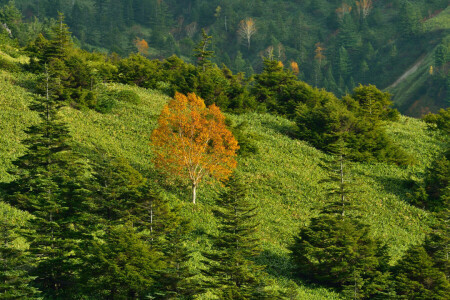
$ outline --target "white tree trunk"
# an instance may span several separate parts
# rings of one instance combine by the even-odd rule
[[[192,189],[192,194],[193,204],[196,204],[196,191],[197,185],[194,183],[193,182]]]

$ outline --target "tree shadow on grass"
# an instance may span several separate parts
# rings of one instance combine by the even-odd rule
[[[264,250],[255,260],[256,264],[260,265],[265,266],[265,272],[275,277],[284,277],[288,279],[293,279],[293,274],[292,263],[287,253],[285,254],[279,254],[268,250]]]
[[[372,175],[371,177],[379,183],[382,187],[386,193],[395,195],[401,199],[405,199],[408,203],[409,198],[408,193],[412,193],[414,189],[418,183],[412,179],[402,178],[398,178],[390,176],[382,176]]]
[[[293,139],[297,138],[296,137],[296,129],[295,125],[291,124],[284,124],[281,122],[276,122],[276,120],[265,120],[261,122],[261,126],[267,127]]]

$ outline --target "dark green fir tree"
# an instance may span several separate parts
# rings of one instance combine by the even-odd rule
[[[144,240],[141,233],[129,222],[123,225],[116,225],[110,226],[104,234],[98,236],[98,239],[92,241],[87,249],[84,261],[82,276],[84,294],[94,299],[143,299],[149,295],[155,283],[156,271],[165,267],[165,264],[162,253],[152,248],[150,244]]]
[[[214,51],[208,50],[209,46],[210,47],[212,36],[207,35],[204,29],[202,29],[202,39],[194,49],[194,57],[195,57],[197,61],[197,65],[204,71],[205,71],[207,67],[211,66],[211,59],[214,55]]]
[[[212,251],[202,254],[208,259],[204,262],[207,267],[203,274],[208,278],[205,283],[206,287],[212,288],[212,292],[222,299],[257,299],[257,294],[261,287],[261,282],[260,277],[264,267],[256,265],[252,259],[259,255],[260,251],[259,243],[255,234],[258,226],[256,222],[256,208],[249,200],[246,195],[246,189],[238,175],[234,175],[226,184],[226,191],[222,193],[217,203],[217,208],[213,211],[219,222],[217,235],[212,238]]]
[[[22,249],[18,249],[14,242],[17,238],[21,229],[20,227],[12,224],[7,220],[1,219],[0,222],[0,299],[35,299],[39,297],[39,291],[30,285],[34,278],[28,274],[33,266],[33,258],[29,253],[29,252]]]
[[[301,277],[313,282],[321,283],[340,290],[347,299],[373,299],[387,297],[392,293],[389,284],[388,261],[387,248],[379,241],[370,236],[370,227],[360,221],[356,212],[358,208],[354,203],[353,197],[349,197],[354,191],[346,169],[346,149],[344,141],[341,137],[334,145],[333,151],[336,155],[335,159],[326,167],[331,175],[322,183],[327,183],[328,194],[330,199],[318,217],[312,219],[308,226],[301,228],[299,235],[295,237],[295,241],[291,248],[293,260],[295,264],[295,272]]]
[[[450,285],[444,273],[434,266],[433,259],[428,255],[423,246],[419,245],[412,245],[393,269],[393,276],[396,293],[400,296],[401,299],[431,299],[442,300],[450,298]]]
[[[89,196],[84,184],[87,179],[86,167],[81,158],[72,151],[69,131],[65,123],[60,120],[59,113],[60,106],[54,99],[49,88],[46,89],[46,97],[38,97],[30,107],[39,114],[40,122],[26,129],[28,136],[23,142],[27,149],[24,155],[20,157],[13,162],[14,167],[9,171],[16,179],[9,183],[2,184],[1,188],[4,201],[19,209],[29,212],[35,217],[30,220],[33,231],[28,237],[30,245],[30,251],[35,257],[39,257],[37,265],[33,270],[32,274],[35,278],[33,284],[40,289],[45,297],[64,297],[68,299],[77,295],[69,290],[76,285],[78,261],[76,257],[76,250],[80,241],[85,238],[87,217],[85,213],[88,209],[87,203]]]
[[[425,240],[424,247],[428,254],[434,261],[434,266],[444,273],[448,281],[450,278],[450,261],[449,257],[450,251],[450,227],[448,223],[450,219],[450,211],[449,207],[448,202],[445,208],[435,215],[436,219],[434,224],[431,226],[432,230],[427,236]]]
[[[152,248],[163,253],[165,267],[157,270],[156,283],[151,295],[156,299],[192,299],[193,296],[201,292],[199,285],[193,278],[195,274],[189,265],[191,254],[186,245],[191,231],[191,226],[189,222],[181,216],[177,205],[170,205],[168,201],[161,193],[157,192],[155,187],[150,187],[148,184],[142,188],[141,200],[138,205],[142,213],[136,213],[136,215],[141,215],[140,224],[150,234],[146,236],[146,240],[151,244]]]

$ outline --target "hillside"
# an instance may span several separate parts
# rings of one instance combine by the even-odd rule
[[[370,83],[393,93],[396,105],[403,114],[418,117],[425,113],[448,107],[448,56],[444,58],[443,67],[437,68],[435,60],[435,49],[443,44],[448,50],[448,21],[449,9],[447,0],[419,1],[392,0],[388,1],[329,1],[321,0],[307,1],[277,0],[237,1],[197,1],[149,0],[143,1],[121,0],[98,1],[90,0],[71,1],[67,0],[43,1],[16,0],[15,4],[23,15],[23,21],[5,19],[23,46],[42,31],[47,35],[46,27],[54,22],[58,12],[63,12],[76,42],[81,47],[90,51],[114,53],[125,56],[139,51],[150,58],[163,59],[175,54],[187,62],[195,62],[193,50],[201,39],[201,30],[205,29],[212,39],[213,62],[220,66],[225,63],[234,73],[245,72],[247,76],[261,72],[263,66],[261,57],[270,57],[283,62],[288,67],[293,61],[299,64],[298,78],[312,85],[324,88],[340,96],[345,95],[360,83],[366,84]],[[404,74],[425,57],[423,64],[395,87],[391,86]],[[246,36],[242,26],[251,19],[250,36]],[[138,49],[137,41],[144,41],[148,49]],[[431,77],[428,72],[430,66],[434,66],[435,74]],[[25,30],[26,34],[18,35],[19,28]],[[2,0],[0,4],[7,4],[9,0]]]
[[[251,201],[258,207],[260,224],[259,236],[264,250],[257,262],[267,266],[268,273],[274,280],[271,288],[288,287],[293,282],[297,283],[298,299],[338,299],[338,295],[332,291],[312,285],[307,285],[293,278],[287,249],[300,226],[307,224],[324,204],[326,199],[324,188],[320,181],[327,175],[320,162],[328,156],[304,142],[290,137],[295,123],[284,118],[267,114],[247,113],[240,115],[227,115],[235,123],[247,122],[246,134],[253,137],[258,153],[238,158],[238,165],[250,190]],[[418,180],[423,177],[425,168],[429,166],[434,157],[445,149],[445,138],[437,132],[429,131],[423,121],[403,116],[399,121],[388,125],[388,135],[406,149],[418,161],[414,166],[403,167],[382,163],[352,163],[350,172],[359,190],[354,197],[363,207],[362,220],[372,225],[373,235],[388,242],[393,264],[409,245],[421,242],[429,230],[430,214],[408,204],[409,183],[411,178]],[[152,152],[149,139],[151,131],[155,128],[157,117],[169,98],[157,91],[120,84],[107,84],[97,87],[105,91],[119,91],[130,90],[139,95],[140,101],[136,104],[118,100],[111,112],[103,114],[89,109],[78,110],[67,106],[63,111],[63,120],[67,122],[77,150],[85,155],[87,160],[95,160],[97,152],[128,159],[132,166],[153,180],[159,180],[152,164]],[[26,88],[33,76],[29,73],[12,73],[2,70],[0,74],[0,115],[1,119],[0,154],[0,182],[13,179],[5,172],[10,166],[10,161],[23,153],[24,147],[19,143],[24,137],[23,129],[37,121],[37,116],[26,107],[33,96]],[[158,181],[173,205],[181,205],[183,215],[193,222],[194,229],[189,240],[189,248],[194,252],[192,266],[199,268],[199,252],[209,248],[208,234],[216,232],[215,220],[211,212],[221,186],[203,184],[199,190],[199,204],[194,207],[189,201],[190,189],[164,181]],[[2,204],[0,211],[0,217],[10,216],[11,208]],[[24,61],[23,57],[14,58],[5,54],[0,54],[3,59],[13,62]],[[23,219],[23,212],[14,212],[18,220]]]
[[[425,31],[433,37],[430,41],[428,50],[418,54],[411,59],[416,59],[395,82],[385,89],[394,95],[393,99],[399,109],[409,115],[416,116],[420,116],[430,112],[435,112],[441,107],[448,107],[450,98],[448,90],[445,86],[445,79],[448,83],[448,75],[445,74],[445,68],[437,66],[436,54],[439,50],[432,41],[442,36],[442,43],[446,48],[450,43],[449,27],[450,21],[450,6],[435,16],[430,18],[424,22]],[[430,73],[430,67],[434,70]]]

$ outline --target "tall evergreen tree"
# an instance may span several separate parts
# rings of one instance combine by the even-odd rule
[[[449,256],[450,250],[450,227],[448,224],[450,217],[450,211],[448,203],[447,203],[446,207],[436,214],[436,223],[432,227],[432,232],[428,234],[425,240],[424,247],[428,254],[433,260],[434,266],[444,273],[447,279],[450,280],[450,260]]]
[[[211,59],[214,55],[214,51],[208,50],[209,45],[210,47],[212,36],[207,35],[204,29],[202,29],[202,38],[194,50],[194,57],[196,57],[197,61],[197,65],[204,71],[205,71],[207,67],[211,65]]]
[[[79,157],[71,150],[69,131],[65,123],[60,120],[58,114],[60,106],[53,98],[48,87],[46,97],[38,97],[30,107],[34,111],[38,112],[41,120],[39,124],[29,127],[26,131],[29,137],[22,142],[27,148],[26,153],[13,162],[14,167],[10,172],[16,179],[9,183],[2,184],[4,200],[17,208],[27,211],[35,216],[31,220],[33,234],[29,235],[30,251],[40,259],[32,274],[36,276],[34,283],[43,293],[47,297],[65,297],[70,298],[76,294],[69,292],[76,282],[76,271],[78,262],[76,258],[76,250],[80,240],[84,239],[85,227],[88,218],[84,217],[87,210],[86,203],[88,196],[83,183],[87,179],[84,165]]]
[[[207,277],[206,286],[213,288],[213,293],[217,295],[220,299],[245,299],[254,298],[260,284],[259,280],[263,267],[255,264],[251,259],[259,255],[260,251],[258,240],[255,235],[257,229],[256,218],[256,208],[250,202],[246,195],[246,189],[239,176],[235,174],[226,184],[226,191],[222,193],[217,203],[218,208],[213,211],[219,222],[218,235],[213,237],[212,251],[202,254],[209,260],[205,261],[207,268],[204,273]]]
[[[28,274],[33,265],[33,259],[28,252],[22,249],[18,249],[13,242],[19,236],[18,234],[21,229],[17,226],[12,224],[6,220],[1,219],[0,222],[0,299],[34,299],[38,298],[39,291],[30,285],[34,278]]]
[[[333,152],[337,154],[337,158],[332,162],[332,166],[326,168],[330,170],[330,177],[322,182],[332,183],[327,193],[331,198],[318,217],[312,219],[308,226],[301,228],[299,235],[295,237],[295,241],[291,248],[296,273],[305,279],[325,284],[340,289],[346,297],[354,299],[364,299],[383,298],[390,294],[388,266],[389,258],[387,254],[387,248],[379,241],[370,236],[370,227],[361,222],[354,212],[358,208],[349,197],[352,188],[350,188],[345,166],[346,149],[343,138],[339,138],[333,148]]]
[[[450,298],[450,285],[444,274],[435,267],[432,259],[421,245],[414,245],[408,249],[408,250],[394,268],[393,273],[395,289],[397,294],[404,299],[431,299],[442,300]]]
[[[84,294],[90,297],[98,299],[143,299],[149,295],[155,282],[155,278],[159,269],[164,268],[165,263],[161,253],[149,245],[142,237],[142,236],[132,224],[128,223],[127,224],[110,226],[107,231],[97,239],[92,241],[85,253],[82,277],[84,290]]]
[[[143,187],[138,210],[142,210],[145,217],[138,223],[150,233],[146,238],[153,248],[163,253],[164,257],[165,267],[158,270],[155,278],[156,282],[152,295],[156,299],[190,299],[201,291],[197,282],[191,278],[195,275],[188,263],[191,258],[191,252],[187,249],[186,244],[191,228],[190,223],[180,215],[178,206],[171,207],[166,199],[159,193],[155,192],[156,189],[148,186]]]
[[[48,54],[50,57],[59,58],[59,59],[64,58],[67,54],[68,49],[72,46],[71,41],[70,33],[68,27],[64,22],[65,17],[63,13],[58,13],[57,23],[53,26],[52,31],[51,47]]]

